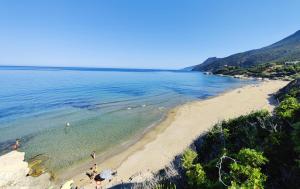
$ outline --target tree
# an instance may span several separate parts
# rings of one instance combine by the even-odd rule
[[[275,110],[276,114],[280,117],[287,120],[291,120],[294,116],[297,111],[299,111],[300,107],[300,105],[297,100],[296,98],[292,97],[286,97],[279,105]]]
[[[186,171],[187,180],[189,185],[199,187],[204,186],[206,183],[206,175],[203,169],[203,168],[200,163],[194,164],[191,168]]]
[[[183,168],[187,170],[191,168],[193,165],[193,163],[197,157],[197,153],[194,151],[190,149],[187,149],[184,153],[182,158],[182,162]]]
[[[194,151],[190,149],[187,149],[184,153],[182,159],[182,163],[184,170],[185,168],[187,181],[189,185],[189,186],[198,188],[199,187],[204,186],[204,185],[206,182],[206,175],[200,163],[198,163],[194,164],[195,161],[197,157],[197,153]]]
[[[237,155],[237,160],[239,161],[236,161],[230,165],[230,176],[232,177],[230,189],[242,188],[247,189],[260,188],[264,188],[264,184],[267,178],[261,171],[261,170],[260,166],[264,165],[268,160],[264,157],[262,153],[252,149],[241,149]]]

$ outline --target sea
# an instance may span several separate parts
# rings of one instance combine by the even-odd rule
[[[199,72],[194,72],[170,70],[128,69],[56,67],[30,67],[0,66],[0,154],[8,153],[16,139],[20,139],[21,145],[19,150],[25,152],[26,160],[41,154],[48,157],[46,165],[49,171],[54,172],[73,166],[77,163],[89,159],[92,151],[96,151],[97,157],[121,147],[138,138],[162,120],[170,109],[182,104],[215,96],[229,90],[249,84],[253,81],[204,74]]]

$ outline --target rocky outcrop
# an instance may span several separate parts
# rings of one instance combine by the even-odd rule
[[[24,161],[25,152],[12,151],[0,157],[0,189],[38,189],[49,188],[51,185],[50,179],[50,175],[48,174],[42,174],[42,175],[38,177],[34,177],[28,176],[26,175],[30,172],[29,171],[28,163]]]

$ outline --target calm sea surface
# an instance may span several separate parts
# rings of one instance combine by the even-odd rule
[[[48,156],[47,166],[50,170],[55,171],[72,165],[77,162],[87,159],[92,151],[96,151],[100,155],[121,145],[140,135],[148,128],[158,122],[170,108],[183,103],[216,95],[230,89],[242,86],[250,82],[226,77],[204,75],[197,72],[187,72],[144,70],[110,69],[84,69],[78,68],[70,69],[64,68],[0,67],[0,150],[2,155],[10,149],[16,138],[21,138],[21,151],[25,151],[27,159],[39,154]],[[67,122],[71,123],[69,127],[65,126]]]

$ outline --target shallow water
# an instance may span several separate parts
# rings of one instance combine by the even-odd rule
[[[120,145],[141,134],[147,128],[161,119],[170,108],[186,102],[198,99],[203,99],[246,84],[251,81],[243,81],[227,77],[206,75],[196,72],[114,69],[93,69],[41,68],[29,67],[25,68],[15,67],[0,67],[0,147],[1,153],[6,153],[17,137],[21,139],[21,151],[25,151],[27,159],[38,154],[45,154],[50,158],[47,163],[47,167],[54,172],[72,165],[77,162],[89,158],[90,152],[95,151],[100,154]],[[68,121],[70,126],[66,127]]]

